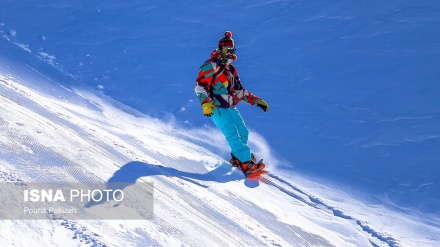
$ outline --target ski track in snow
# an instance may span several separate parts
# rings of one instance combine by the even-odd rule
[[[379,240],[387,244],[391,247],[395,247],[399,246],[397,241],[393,238],[382,233],[376,231],[367,225],[363,224],[360,220],[356,220],[356,219],[346,214],[340,210],[336,208],[326,204],[316,197],[308,194],[299,189],[280,177],[270,173],[268,173],[268,176],[285,185],[299,193],[297,193],[287,190],[283,187],[275,183],[272,179],[264,178],[261,180],[265,183],[273,186],[277,188],[288,195],[293,197],[299,200],[309,206],[326,210],[328,210],[333,213],[334,216],[338,217],[354,222],[362,228],[363,230]],[[305,195],[309,200],[303,198]]]
[[[155,189],[154,200],[155,207],[153,219],[145,221],[92,221],[68,220],[48,215],[48,221],[27,222],[15,221],[17,234],[23,234],[27,223],[32,230],[47,225],[71,238],[64,245],[107,246],[183,245],[188,246],[236,246],[240,245],[261,246],[401,246],[399,241],[335,207],[300,188],[281,176],[270,173],[260,183],[244,179],[243,175],[232,169],[223,159],[197,144],[201,141],[190,131],[182,131],[153,119],[136,117],[118,109],[96,95],[80,90],[73,91],[52,83],[39,85],[44,89],[36,90],[22,81],[37,80],[38,76],[17,78],[4,72],[0,76],[0,127],[2,131],[0,138],[1,167],[0,178],[2,182],[24,183],[31,182],[95,182],[126,181],[134,183],[139,181],[154,182]],[[290,220],[291,214],[304,217]],[[46,93],[54,90],[59,94],[53,95]],[[282,220],[283,213],[288,217]]]

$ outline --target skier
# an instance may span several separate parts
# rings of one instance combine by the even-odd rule
[[[231,149],[231,158],[230,162],[232,166],[237,167],[246,175],[262,170],[266,165],[261,161],[257,163],[255,157],[251,152],[249,146],[247,145],[249,132],[239,112],[235,106],[241,101],[262,108],[263,112],[268,112],[268,104],[263,100],[250,92],[243,87],[235,66],[231,63],[236,60],[234,40],[230,31],[226,31],[224,36],[219,41],[218,48],[211,53],[211,58],[204,62],[200,69],[196,84],[195,91],[200,101],[204,115],[211,118],[214,123],[222,132],[225,136]]]

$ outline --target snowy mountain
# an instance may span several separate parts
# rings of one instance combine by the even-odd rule
[[[154,208],[152,218],[147,220],[81,220],[63,219],[31,220],[1,219],[0,238],[4,246],[243,246],[437,246],[440,241],[439,137],[439,55],[438,42],[440,13],[434,1],[419,3],[392,1],[385,3],[350,3],[345,1],[305,3],[298,1],[268,1],[209,3],[156,3],[107,1],[103,3],[41,1],[37,4],[24,1],[2,1],[0,12],[0,181],[24,185],[31,183],[98,183],[125,182],[131,184],[150,182],[154,185]],[[226,29],[233,30],[239,58],[236,63],[245,86],[268,101],[271,110],[266,114],[251,106],[240,105],[240,109],[251,131],[251,148],[267,161],[270,173],[260,182],[248,180],[228,164],[229,150],[223,137],[201,113],[193,89],[198,67],[208,56]]]

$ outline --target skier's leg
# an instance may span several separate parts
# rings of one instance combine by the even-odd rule
[[[229,111],[230,115],[233,120],[234,123],[240,136],[241,141],[245,144],[247,145],[249,133],[249,131],[246,125],[237,108],[235,107],[233,107],[229,109]]]
[[[242,141],[233,118],[230,112],[232,108],[216,108],[213,115],[210,117],[215,124],[222,132],[225,136],[231,149],[231,153],[241,162],[245,162],[251,160],[250,154],[250,150],[248,146],[244,143]]]

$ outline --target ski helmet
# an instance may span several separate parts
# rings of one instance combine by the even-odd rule
[[[232,32],[230,31],[226,31],[224,35],[219,41],[219,43],[217,51],[215,51],[215,57],[220,60],[221,64],[224,65],[228,65],[230,64],[238,58],[235,54],[235,46],[234,41],[232,38]]]

